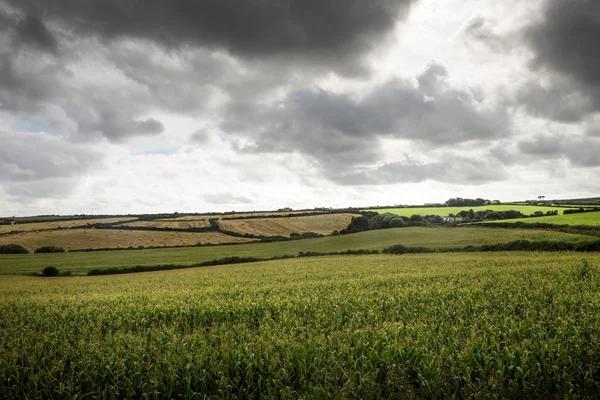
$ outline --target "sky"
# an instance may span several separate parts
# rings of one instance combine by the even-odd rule
[[[513,200],[591,197],[600,195],[600,1],[592,0],[218,0],[0,0],[0,215],[103,214],[269,210],[281,208],[352,207],[443,202],[452,197]]]

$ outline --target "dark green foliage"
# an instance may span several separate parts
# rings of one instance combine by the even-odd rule
[[[42,246],[44,247],[37,248],[35,251],[35,253],[62,253],[66,251],[64,249],[60,247],[50,246]]]
[[[0,245],[0,254],[26,254],[29,252],[23,246],[16,244],[8,244],[6,245]]]
[[[492,211],[485,214],[484,219],[489,220],[494,220],[501,219],[502,215],[498,212]]]
[[[435,251],[429,248],[421,247],[407,247],[403,245],[399,244],[397,245],[391,246],[381,251],[385,254],[405,254],[426,253],[431,253]]]
[[[359,217],[353,217],[347,229],[348,234],[349,233],[355,233],[369,230],[369,221],[366,217],[362,216],[357,216]]]
[[[45,267],[42,271],[42,276],[47,277],[55,277],[59,275],[59,271],[56,267],[52,266],[47,266],[49,267]]]
[[[392,228],[405,227],[406,223],[404,219],[398,215],[390,213],[386,213],[380,214],[375,213],[376,215],[372,216],[369,220],[369,227],[371,230]]]
[[[480,206],[486,205],[491,203],[490,200],[480,198],[474,199],[452,198],[443,203],[447,206],[452,207],[461,207],[465,206],[469,207]]]
[[[290,238],[293,239],[301,239],[318,238],[323,237],[323,235],[313,232],[307,232],[299,233],[295,232],[290,234]]]
[[[578,209],[568,209],[563,211],[564,216],[565,215],[570,214],[575,214],[589,212],[596,212],[599,210],[596,208],[592,209],[588,209],[580,208]]]

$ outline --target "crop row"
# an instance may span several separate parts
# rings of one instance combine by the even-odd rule
[[[60,398],[90,396],[139,397],[256,398],[414,398],[515,398],[594,397],[600,389],[600,255],[592,254],[583,261],[575,254],[495,253],[493,259],[487,254],[433,254],[398,257],[382,255],[288,259],[248,265],[120,276],[43,280],[25,277],[9,277],[0,283],[0,333],[0,398]]]

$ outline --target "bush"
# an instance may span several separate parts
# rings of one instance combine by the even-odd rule
[[[305,232],[301,234],[300,233],[300,238],[303,239],[314,238],[318,238],[323,237],[323,235],[313,232]]]
[[[353,217],[348,227],[347,228],[348,233],[353,233],[365,231],[369,230],[369,220],[362,216],[358,216],[360,217]]]
[[[29,252],[23,246],[16,244],[8,244],[6,245],[0,245],[0,254],[26,254]]]
[[[59,275],[59,271],[56,267],[50,266],[46,267],[42,270],[42,276],[47,277],[54,277]]]
[[[37,248],[35,251],[35,253],[61,253],[66,251],[64,249],[60,247],[50,246],[42,246],[44,247]]]

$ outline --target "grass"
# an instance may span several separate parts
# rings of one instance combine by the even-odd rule
[[[600,226],[600,212],[584,212],[586,213],[570,214],[565,215],[561,214],[554,216],[548,216],[523,219],[509,219],[497,221],[492,222],[514,222],[535,223],[533,222],[546,223],[560,225],[577,225]]]
[[[347,228],[352,218],[358,216],[354,214],[326,214],[324,215],[307,216],[283,218],[267,218],[243,219],[221,220],[219,223],[224,230],[245,234],[272,236],[288,236],[293,233],[313,232],[326,235],[331,233],[335,230],[339,231]]]
[[[600,254],[592,254],[583,263],[578,254],[498,253],[491,259],[488,254],[433,254],[429,255],[333,257],[283,260],[245,265],[106,277],[51,278],[7,277],[0,280],[0,399],[101,397],[108,393],[117,398],[249,398],[282,399],[309,398],[595,398],[600,388]]]
[[[469,211],[471,208],[475,212],[482,210],[504,211],[511,210],[519,211],[526,215],[530,215],[538,211],[546,212],[558,210],[560,215],[567,208],[563,207],[533,206],[525,205],[486,205],[488,206],[472,207],[434,207],[412,208],[401,208],[379,209],[374,209],[369,211],[375,211],[381,214],[387,212],[403,216],[409,217],[413,215],[439,215],[443,217],[453,214],[455,215],[461,211]]]
[[[40,272],[45,266],[55,266],[63,272],[70,271],[74,274],[84,274],[93,269],[148,265],[172,264],[187,265],[233,256],[242,257],[270,258],[275,256],[296,255],[301,251],[324,252],[338,252],[350,249],[381,249],[397,244],[435,248],[452,248],[509,242],[515,240],[523,239],[540,241],[545,240],[556,240],[570,242],[595,241],[596,237],[548,231],[466,227],[456,228],[420,228],[414,227],[371,231],[347,235],[271,243],[253,243],[228,246],[177,248],[80,253],[9,255],[0,255],[0,275],[21,274]]]
[[[43,246],[54,246],[72,250],[80,249],[123,248],[143,246],[145,247],[152,246],[156,247],[171,246],[194,245],[198,243],[207,244],[242,243],[251,241],[251,239],[235,237],[216,232],[182,232],[123,230],[110,229],[70,229],[66,230],[31,232],[0,236],[0,244],[19,244],[31,251]]]

